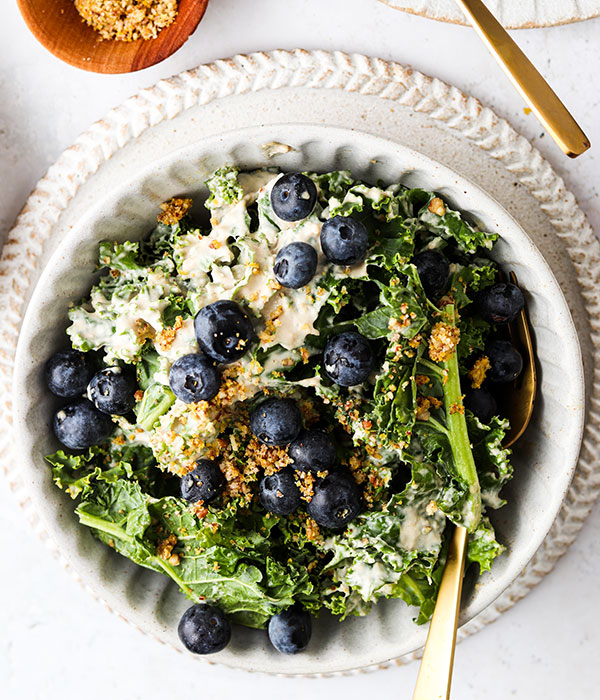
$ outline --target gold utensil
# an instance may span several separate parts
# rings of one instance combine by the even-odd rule
[[[458,620],[469,531],[465,527],[456,526],[452,535],[434,612],[432,618],[412,700],[448,700],[450,696]],[[508,394],[504,414],[511,420],[511,428],[505,437],[504,448],[512,445],[524,432],[531,418],[536,392],[536,372],[534,351],[526,314],[524,308],[513,323],[509,324],[509,333],[512,341],[525,357],[523,371]],[[510,273],[512,283],[517,284],[516,274]]]
[[[509,324],[509,333],[512,343],[522,353],[524,360],[524,364],[522,372],[512,386],[512,390],[507,392],[504,396],[500,413],[509,419],[510,427],[503,442],[505,448],[512,446],[522,435],[530,421],[535,401],[537,381],[535,358],[531,335],[524,308],[513,323]],[[518,285],[518,281],[515,274],[511,272],[510,279],[513,284]]]
[[[590,148],[590,141],[561,101],[545,80],[481,0],[456,0],[456,2],[522,97],[548,132],[563,151],[570,157],[577,157]]]

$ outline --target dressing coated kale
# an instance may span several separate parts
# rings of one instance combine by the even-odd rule
[[[119,418],[119,432],[113,440],[75,456],[61,451],[48,457],[55,483],[79,501],[76,515],[99,539],[138,564],[170,577],[191,601],[215,600],[232,620],[254,627],[264,627],[272,615],[296,603],[315,613],[324,606],[340,617],[365,614],[379,598],[399,598],[415,608],[416,621],[423,624],[432,614],[446,556],[449,522],[469,527],[468,560],[486,572],[502,550],[486,512],[502,506],[501,489],[511,477],[510,452],[501,447],[508,423],[496,417],[486,426],[463,407],[462,395],[468,372],[493,329],[472,310],[478,293],[497,279],[497,266],[486,257],[498,236],[479,231],[434,193],[400,186],[371,186],[357,181],[346,171],[310,175],[320,191],[312,223],[337,215],[359,218],[369,232],[369,252],[364,264],[350,271],[327,267],[311,292],[319,310],[313,328],[298,347],[258,346],[250,352],[247,366],[261,367],[261,388],[294,392],[294,397],[312,406],[324,423],[334,427],[339,461],[363,488],[366,508],[342,533],[319,532],[303,510],[289,517],[264,512],[254,496],[229,500],[226,504],[195,508],[179,496],[178,481],[163,464],[196,429],[192,414],[184,414],[163,376],[169,364],[156,346],[154,332],[191,319],[203,302],[207,289],[219,293],[218,279],[228,279],[227,298],[232,298],[252,278],[269,237],[282,235],[266,194],[247,197],[235,168],[220,168],[207,182],[211,194],[205,205],[213,211],[242,207],[228,240],[203,249],[192,272],[182,273],[183,254],[207,236],[188,216],[170,227],[160,223],[144,242],[101,243],[99,254],[102,275],[89,300],[70,310],[72,345],[82,350],[103,349],[110,360],[135,364],[141,396],[133,416]],[[348,389],[332,383],[322,368],[322,351],[330,336],[355,329],[371,341],[377,366],[371,381]],[[449,284],[442,298],[427,298],[412,258],[425,250],[441,250],[452,260]],[[233,447],[233,461],[241,470],[247,462],[248,436],[227,425],[221,434]],[[122,323],[125,310],[138,309],[147,327]],[[244,403],[246,411],[257,398],[250,395]],[[216,416],[210,430],[221,430]],[[248,480],[255,490],[256,474]]]

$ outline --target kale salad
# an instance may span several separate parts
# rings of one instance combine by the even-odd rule
[[[69,309],[68,347],[49,358],[45,371],[48,389],[59,397],[53,427],[62,449],[47,457],[55,483],[77,501],[75,513],[98,539],[135,563],[170,577],[192,603],[178,624],[181,641],[193,653],[221,651],[231,638],[230,622],[266,629],[275,648],[287,654],[303,650],[310,640],[311,617],[324,608],[337,616],[365,615],[380,598],[400,598],[413,607],[417,624],[427,621],[433,612],[452,522],[469,528],[468,562],[485,572],[502,552],[487,513],[502,506],[501,488],[511,477],[510,451],[501,446],[509,423],[498,414],[493,392],[520,374],[523,358],[501,331],[524,307],[519,287],[500,281],[498,267],[489,256],[498,235],[479,231],[435,193],[396,184],[371,186],[345,172],[281,174],[275,170],[244,172],[225,166],[208,178],[207,223],[193,220],[190,199],[176,198],[162,204],[157,226],[141,241],[103,241],[99,247],[99,277],[89,296]]]

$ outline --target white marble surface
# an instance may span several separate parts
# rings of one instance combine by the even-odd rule
[[[126,76],[100,76],[77,71],[46,53],[29,34],[14,4],[5,1],[0,40],[0,235],[3,239],[35,181],[83,129],[132,92],[179,71],[216,58],[261,49],[305,47],[357,51],[403,62],[454,84],[484,101],[531,139],[566,180],[596,229],[600,232],[600,160],[596,148],[575,162],[563,156],[522,104],[472,31],[398,13],[373,0],[211,0],[205,19],[191,40],[173,57],[152,69]],[[410,699],[417,670],[416,664],[355,677],[318,680],[270,678],[189,663],[185,656],[159,646],[99,606],[65,573],[21,522],[21,515],[6,487],[0,483],[0,527],[3,534],[3,563],[0,581],[0,675],[3,698],[83,698],[94,700],[115,695],[128,698],[189,697],[224,698],[238,694],[250,699],[276,696],[359,699],[369,693]],[[457,651],[453,698],[499,700],[504,698],[558,700],[597,697],[596,666],[600,640],[598,606],[600,595],[600,509],[597,505],[577,540],[549,577],[499,620],[462,644]],[[600,20],[551,29],[516,32],[516,37],[581,122],[592,141],[600,148]]]

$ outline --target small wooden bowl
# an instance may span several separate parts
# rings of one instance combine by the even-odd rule
[[[209,0],[179,0],[179,11],[175,21],[168,27],[162,30],[155,39],[128,42],[102,39],[98,32],[87,25],[76,10],[73,0],[17,0],[20,11],[30,30],[42,45],[61,60],[82,69],[99,73],[123,73],[137,71],[159,63],[179,49],[194,31],[204,14]]]

